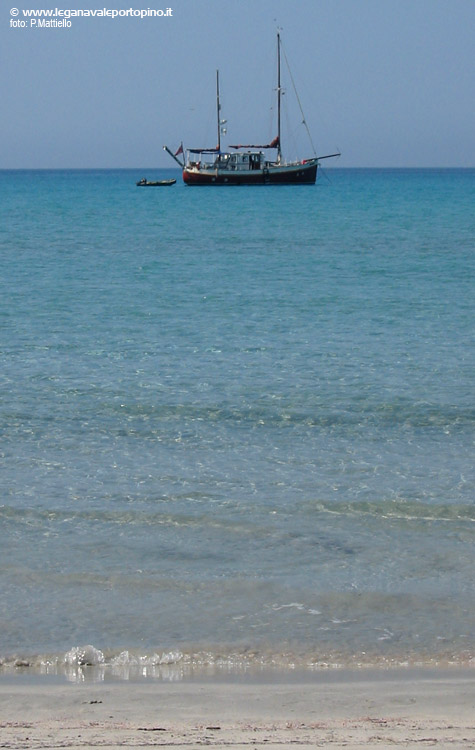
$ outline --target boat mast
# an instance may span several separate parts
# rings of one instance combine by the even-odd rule
[[[220,106],[219,83],[219,69],[216,72],[216,82],[217,104],[217,133],[218,137],[217,144],[217,149],[220,153],[220,145],[221,141],[220,137],[221,133],[220,120]]]
[[[278,135],[277,158],[277,162],[280,163],[281,159],[281,69],[280,48],[281,44],[280,39],[280,34],[278,31],[277,36],[277,50],[278,70],[277,93],[277,104],[278,126]]]

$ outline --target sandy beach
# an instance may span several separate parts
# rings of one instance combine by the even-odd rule
[[[197,748],[204,745],[233,748],[312,747],[350,748],[374,747],[394,749],[412,747],[471,748],[475,746],[475,673],[469,671],[421,673],[389,672],[385,673],[330,675],[315,679],[292,677],[291,681],[274,681],[264,678],[235,681],[186,681],[178,683],[113,682],[70,684],[47,680],[9,677],[0,680],[0,748],[165,747]]]

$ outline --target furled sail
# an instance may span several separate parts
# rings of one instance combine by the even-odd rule
[[[250,148],[263,149],[278,148],[280,141],[279,136],[276,136],[271,142],[270,144],[262,145],[255,145],[251,144],[241,145],[231,145],[228,147],[235,149]]]

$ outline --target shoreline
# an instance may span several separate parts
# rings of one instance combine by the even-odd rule
[[[0,666],[0,685],[7,683],[49,685],[90,684],[145,684],[170,683],[237,684],[241,683],[256,684],[305,684],[393,681],[443,680],[460,679],[475,680],[475,665],[473,659],[465,664],[444,662],[440,663],[423,662],[402,664],[378,663],[333,665],[314,667],[270,665],[256,665],[241,667],[226,664],[205,666],[187,665],[183,668],[179,664],[163,665],[153,670],[136,664],[119,667],[108,664],[98,666],[86,665],[77,666],[57,665],[50,669],[33,666]]]
[[[0,660],[0,685],[9,682],[20,684],[103,684],[126,683],[136,684],[187,683],[311,684],[390,679],[395,680],[475,678],[475,660],[471,651],[445,658],[424,658],[407,655],[405,659],[388,657],[376,659],[362,653],[360,657],[311,660],[300,658],[290,658],[290,654],[236,651],[182,653],[178,651],[149,654],[125,651],[115,655],[103,652],[91,646],[75,647],[62,656],[12,657]]]
[[[49,678],[31,679],[31,675],[15,675],[0,679],[0,726],[3,748],[97,747],[176,746],[199,747],[203,745],[259,748],[264,747],[319,746],[355,748],[367,747],[392,748],[413,746],[473,747],[475,743],[475,670],[421,670],[323,671],[317,676],[298,673],[278,681],[269,672],[257,678],[170,681],[61,683]]]
[[[374,672],[420,670],[449,670],[475,670],[475,655],[470,643],[466,643],[464,650],[445,648],[429,655],[426,651],[398,652],[394,650],[347,652],[328,651],[316,654],[315,649],[298,644],[285,643],[278,648],[260,645],[253,647],[233,646],[225,644],[166,649],[101,649],[91,645],[75,646],[64,652],[14,653],[0,657],[0,677],[17,674],[64,677],[69,680],[80,674],[80,681],[100,682],[109,679],[170,680],[195,679],[249,678],[268,673],[274,680],[277,675],[294,675],[309,676],[330,673]]]

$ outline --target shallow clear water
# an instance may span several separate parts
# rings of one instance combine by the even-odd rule
[[[475,170],[336,170],[323,175],[316,186],[216,188],[135,188],[136,171],[0,172],[1,332],[0,658],[60,659],[73,647],[91,643],[112,659],[127,649],[130,659],[200,662],[258,663],[470,662],[474,654],[474,403],[473,294]]]

